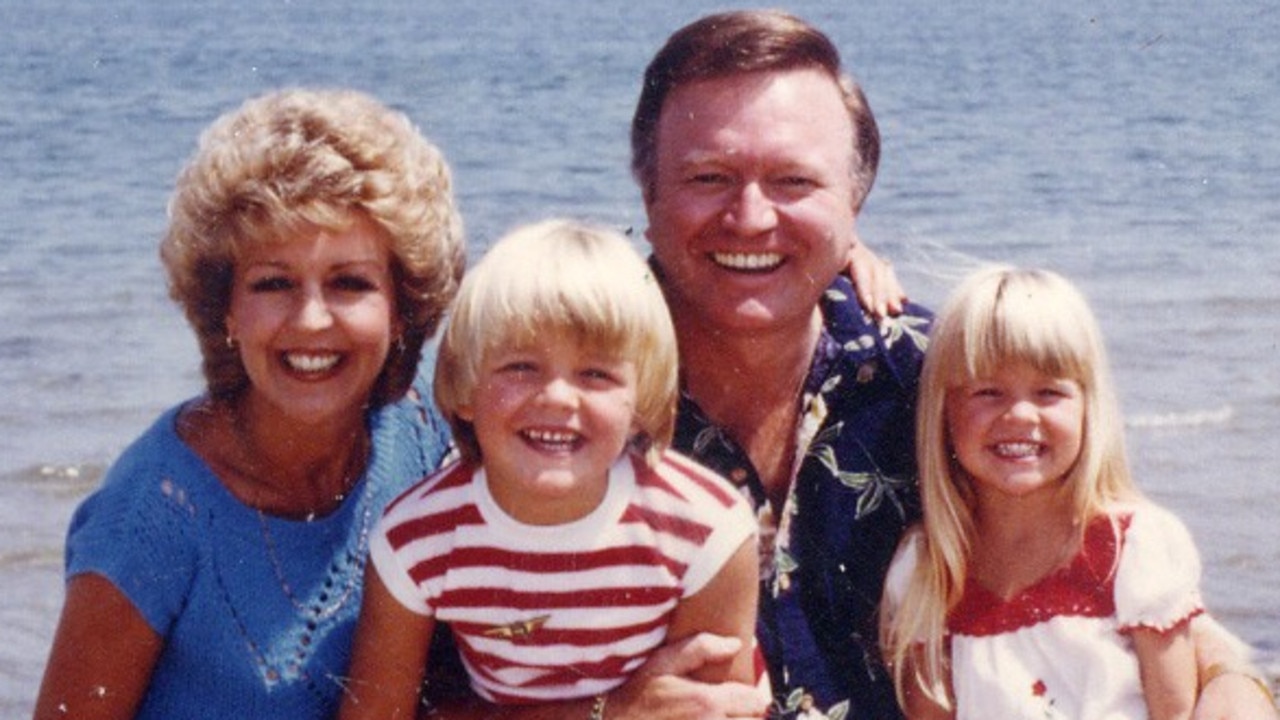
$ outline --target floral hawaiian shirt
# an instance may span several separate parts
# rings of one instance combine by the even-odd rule
[[[876,324],[862,313],[847,279],[837,278],[821,301],[825,324],[805,385],[796,445],[803,458],[777,518],[747,454],[686,395],[681,398],[674,446],[731,479],[751,501],[761,525],[762,584],[757,636],[767,662],[775,694],[772,718],[796,718],[800,712],[822,712],[833,720],[851,719],[882,720],[899,717],[891,682],[878,657],[876,616],[887,567],[905,527],[920,516],[913,444],[915,394],[931,316],[922,308],[910,305],[902,315]]]

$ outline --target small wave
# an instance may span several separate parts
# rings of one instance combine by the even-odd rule
[[[1219,425],[1227,423],[1234,416],[1234,410],[1229,404],[1218,408],[1201,410],[1140,415],[1134,415],[1127,420],[1127,426],[1135,428],[1165,428],[1196,427],[1210,425]]]
[[[86,463],[82,464],[49,464],[33,465],[17,470],[0,473],[0,485],[5,485],[35,488],[47,494],[57,496],[76,496],[81,495],[97,486],[105,473],[106,466],[99,463]]]
[[[0,551],[0,569],[7,572],[17,568],[33,567],[38,568],[60,568],[63,561],[63,551],[61,547],[45,547],[43,548],[26,548],[7,551]]]

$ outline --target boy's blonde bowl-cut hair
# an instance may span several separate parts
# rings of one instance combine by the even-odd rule
[[[637,376],[634,448],[652,465],[670,443],[674,427],[678,389],[677,350],[674,327],[657,279],[635,249],[616,231],[560,218],[520,227],[500,239],[464,277],[440,345],[434,383],[435,402],[448,419],[463,458],[477,462],[482,457],[472,425],[458,416],[459,408],[470,404],[486,354],[497,348],[537,343],[541,339],[567,335],[589,349],[635,362]]]

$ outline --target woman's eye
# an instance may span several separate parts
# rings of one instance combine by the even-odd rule
[[[337,289],[350,292],[365,292],[377,289],[377,283],[370,279],[359,275],[343,275],[337,277],[333,280],[333,284]]]

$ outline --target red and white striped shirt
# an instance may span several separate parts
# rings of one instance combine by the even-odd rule
[[[756,530],[756,523],[741,495],[722,478],[686,457],[667,451],[656,469],[627,454],[611,468],[607,492],[601,504],[584,518],[563,525],[535,526],[520,523],[501,510],[489,492],[482,469],[455,463],[415,485],[390,506],[371,538],[371,558],[386,588],[407,608],[451,625],[475,691],[491,702],[520,703],[588,697],[618,687],[663,641],[676,604],[702,589]]]

